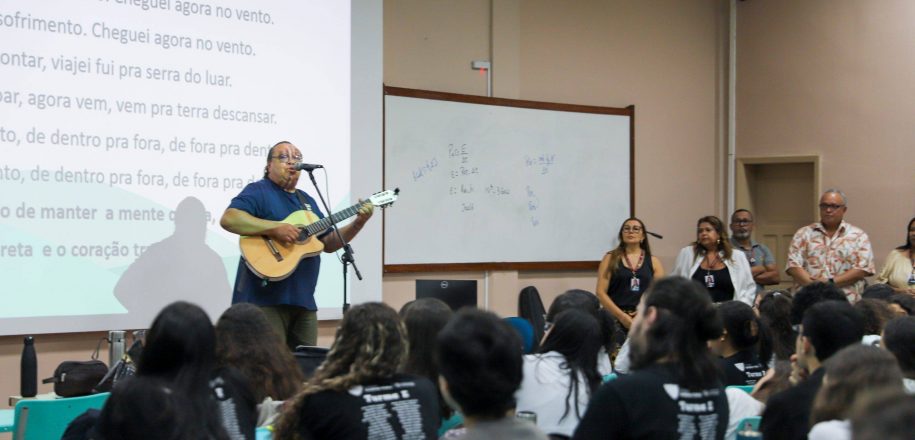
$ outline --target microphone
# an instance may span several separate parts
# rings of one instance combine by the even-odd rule
[[[659,234],[649,231],[645,231],[647,234],[655,237],[659,239],[663,239],[663,236]]]
[[[296,170],[302,171],[302,170],[310,172],[316,169],[320,168],[324,168],[323,165],[317,164],[300,163],[294,166],[295,171]]]

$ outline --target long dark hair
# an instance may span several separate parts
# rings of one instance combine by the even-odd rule
[[[199,306],[186,302],[178,301],[167,306],[156,316],[146,336],[144,349],[137,365],[137,376],[158,378],[169,384],[171,389],[183,396],[188,408],[195,416],[199,422],[190,427],[194,432],[187,432],[188,438],[227,438],[215,402],[211,397],[208,385],[215,368],[215,332],[208,316]]]
[[[572,309],[576,309],[581,310],[593,316],[598,322],[601,328],[601,336],[600,345],[605,349],[608,354],[613,352],[615,348],[613,340],[613,336],[616,329],[616,321],[608,311],[602,308],[598,299],[594,294],[588,291],[580,289],[571,289],[556,297],[551,304],[546,316],[547,323],[554,323],[557,316],[564,311]]]
[[[235,368],[248,380],[257,402],[261,402],[267,397],[277,400],[285,400],[291,397],[303,386],[304,376],[293,356],[274,329],[270,325],[265,315],[257,306],[247,303],[238,303],[226,310],[218,320],[216,326],[216,356],[220,365]]]
[[[617,247],[610,251],[610,258],[608,267],[608,271],[612,274],[616,269],[620,260],[625,253],[625,244],[623,241],[623,229],[626,223],[632,220],[637,221],[642,229],[643,239],[640,243],[640,247],[645,253],[643,264],[650,264],[651,258],[651,253],[647,230],[642,220],[635,217],[631,217],[623,221],[618,232],[618,239],[619,243]]]
[[[758,307],[761,322],[763,323],[765,332],[760,343],[761,359],[763,354],[770,352],[774,355],[776,360],[788,361],[794,353],[796,334],[791,323],[792,298],[787,292],[775,291],[764,295],[760,301]]]
[[[762,364],[767,364],[771,358],[771,351],[761,352],[760,347],[765,337],[765,326],[750,306],[740,301],[728,301],[719,304],[718,311],[721,318],[723,327],[727,333],[727,337],[732,347],[739,352],[750,352],[758,355],[758,359]]]
[[[653,284],[643,296],[639,319],[652,307],[656,309],[656,318],[647,330],[644,336],[646,340],[640,343],[634,340],[629,354],[633,371],[644,368],[659,362],[662,358],[672,357],[679,374],[680,386],[694,391],[720,385],[719,371],[714,358],[707,346],[707,341],[719,337],[722,331],[721,321],[713,304],[706,290],[696,282],[682,277],[673,276],[662,279]],[[641,336],[630,334],[630,337],[637,338]]]
[[[564,358],[563,367],[567,368],[569,373],[569,388],[566,395],[564,412],[560,420],[566,419],[570,411],[569,401],[571,396],[574,400],[575,415],[580,418],[578,399],[579,388],[584,386],[589,396],[596,390],[600,383],[601,378],[597,368],[598,353],[601,347],[601,326],[593,315],[578,309],[571,309],[561,312],[556,316],[551,329],[540,349],[540,353],[546,353],[552,351],[560,353]],[[583,375],[585,382],[581,383],[580,379]]]
[[[388,305],[375,302],[356,305],[346,312],[341,323],[326,359],[318,368],[299,393],[287,403],[277,424],[275,437],[283,439],[301,439],[298,417],[308,396],[325,390],[344,391],[353,386],[372,379],[393,377],[403,365],[407,356],[406,330],[397,313]]]
[[[896,248],[899,250],[910,250],[913,248],[913,244],[909,237],[909,232],[913,226],[913,223],[915,223],[915,217],[913,217],[908,224],[906,231],[905,240],[903,245]]]
[[[727,231],[722,221],[717,216],[703,216],[697,222],[697,228],[703,223],[708,223],[713,227],[719,236],[718,249],[724,253],[724,259],[731,260],[733,250],[729,239]],[[706,251],[704,247],[697,240],[692,243],[695,256],[705,255]]]
[[[402,372],[426,377],[435,384],[438,390],[438,381],[439,369],[435,355],[438,335],[452,316],[453,312],[447,304],[437,298],[420,298],[405,305],[400,312],[406,329],[409,348],[409,353]],[[439,390],[439,405],[442,418],[451,417],[452,409],[447,405]]]

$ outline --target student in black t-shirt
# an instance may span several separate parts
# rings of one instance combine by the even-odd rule
[[[398,373],[398,368],[405,362],[407,355],[406,331],[397,313],[390,307],[381,303],[364,303],[353,307],[344,316],[326,360],[306,383],[303,390],[288,402],[278,421],[274,438],[281,439],[390,440],[424,438],[434,438],[440,421],[436,389],[427,378]]]
[[[179,301],[166,306],[157,316],[146,336],[143,352],[138,361],[136,377],[125,379],[115,387],[101,414],[95,429],[94,439],[141,438],[169,438],[162,423],[174,423],[177,427],[177,438],[238,439],[254,439],[256,419],[255,407],[256,403],[246,381],[234,369],[217,367],[215,359],[215,330],[207,314],[199,306]],[[152,414],[136,415],[137,408],[142,408],[159,406],[162,418]],[[149,388],[157,388],[159,392],[149,393],[149,402],[137,403],[133,398]],[[181,418],[169,419],[167,415],[169,409],[181,414]],[[140,381],[135,385],[129,385],[133,381]]]
[[[719,305],[718,312],[723,324],[724,331],[721,337],[709,343],[713,353],[720,356],[719,363],[723,371],[725,379],[725,385],[754,385],[763,377],[768,369],[765,361],[761,361],[757,351],[762,330],[762,325],[751,307],[738,301],[727,301]]]
[[[658,281],[644,294],[630,333],[632,374],[611,381],[602,386],[591,400],[585,415],[575,432],[574,439],[723,439],[727,426],[729,413],[727,399],[714,359],[705,342],[719,336],[722,330],[720,320],[708,294],[699,284],[681,277],[669,277]]]

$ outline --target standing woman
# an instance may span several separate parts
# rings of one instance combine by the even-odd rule
[[[736,300],[752,306],[755,298],[756,288],[752,275],[751,268],[743,252],[733,252],[727,233],[720,219],[714,216],[704,216],[697,221],[697,238],[695,242],[681,250],[677,258],[673,274],[692,279],[704,286],[715,303]]]
[[[603,257],[598,270],[598,279],[596,294],[601,304],[619,323],[614,340],[618,344],[622,344],[630,327],[643,292],[645,292],[654,278],[664,277],[664,270],[659,260],[652,255],[643,222],[637,218],[629,218],[622,224],[618,234],[619,245]]]
[[[913,217],[908,224],[905,244],[891,251],[886,260],[884,267],[877,278],[877,283],[886,283],[898,292],[907,292],[915,295],[915,217]]]

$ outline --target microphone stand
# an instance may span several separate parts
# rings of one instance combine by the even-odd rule
[[[353,257],[354,252],[349,243],[345,241],[337,226],[337,222],[333,220],[333,215],[324,197],[320,190],[313,173],[313,169],[307,169],[308,174],[311,181],[327,214],[330,218],[330,222],[333,230],[339,241],[343,244],[342,248],[344,252],[341,258],[343,265],[342,269],[343,275],[343,298],[342,311],[345,315],[350,306],[347,300],[347,293],[348,265],[352,264],[355,274],[360,281],[363,279]]]

